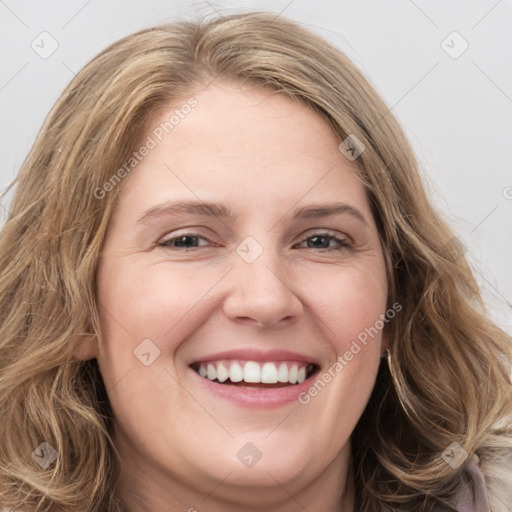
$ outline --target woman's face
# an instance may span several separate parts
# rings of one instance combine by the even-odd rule
[[[384,260],[370,205],[354,166],[338,149],[339,140],[319,114],[281,94],[218,81],[195,96],[197,104],[165,131],[157,131],[187,99],[173,104],[153,118],[141,144],[151,145],[148,135],[155,143],[123,182],[118,205],[112,217],[98,269],[98,294],[103,332],[97,356],[114,414],[115,440],[123,461],[125,477],[139,483],[138,495],[171,491],[176,496],[208,495],[210,501],[226,496],[234,501],[253,498],[262,503],[297,495],[314,481],[338,484],[350,457],[349,438],[370,397],[382,351],[381,333],[374,334],[386,309],[387,284]]]

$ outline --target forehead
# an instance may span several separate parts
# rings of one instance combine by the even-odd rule
[[[302,197],[312,202],[323,200],[345,200],[349,198],[360,207],[368,207],[365,189],[358,177],[358,171],[354,163],[347,160],[338,149],[339,139],[325,119],[312,109],[284,94],[260,87],[234,84],[218,81],[203,90],[174,101],[153,114],[148,122],[141,144],[151,141],[151,148],[133,171],[124,185],[121,200],[125,203],[147,203],[178,198],[238,202],[241,209],[252,205],[267,211],[278,206],[300,202]],[[193,108],[183,107],[194,104]]]

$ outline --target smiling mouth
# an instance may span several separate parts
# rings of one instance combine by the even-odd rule
[[[203,378],[219,384],[250,388],[254,387],[269,389],[287,387],[301,384],[320,368],[315,364],[293,361],[264,362],[233,360],[219,360],[192,364],[191,368]]]

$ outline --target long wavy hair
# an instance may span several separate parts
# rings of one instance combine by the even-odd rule
[[[0,504],[8,509],[54,512],[60,511],[119,512],[123,507],[115,493],[120,461],[111,437],[112,412],[96,360],[78,361],[74,352],[84,336],[101,336],[95,289],[95,277],[102,244],[120,186],[105,194],[96,193],[128,159],[141,140],[149,118],[160,108],[206,87],[212,80],[226,80],[262,86],[289,96],[322,115],[342,141],[349,135],[357,137],[367,149],[355,160],[372,206],[387,265],[390,304],[399,303],[403,309],[384,329],[389,341],[389,357],[381,363],[373,394],[351,438],[358,510],[375,511],[387,508],[406,511],[456,510],[451,501],[467,478],[467,462],[456,469],[443,461],[442,452],[455,441],[469,454],[479,454],[493,512],[505,512],[512,501],[512,429],[511,338],[488,319],[475,279],[452,231],[433,207],[424,190],[417,161],[399,123],[367,79],[340,50],[292,21],[267,13],[255,12],[195,21],[182,21],[140,31],[115,43],[94,58],[76,75],[51,110],[15,181],[16,189],[8,218],[0,234]],[[33,451],[45,441],[59,454],[54,463],[44,469],[34,460]]]

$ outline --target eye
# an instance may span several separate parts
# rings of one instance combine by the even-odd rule
[[[212,244],[212,242],[209,242],[206,238],[194,233],[185,233],[172,238],[164,239],[157,243],[159,246],[166,247],[182,249],[191,249],[202,246]],[[198,243],[202,240],[207,242],[205,244]]]
[[[318,249],[327,251],[334,250],[344,250],[348,249],[352,247],[352,245],[348,239],[339,237],[328,233],[314,233],[306,238],[305,240],[298,245],[302,246],[306,242],[306,248],[311,249]]]
[[[351,243],[347,238],[343,238],[327,233],[319,232],[312,234],[303,240],[298,246],[307,249],[318,249],[322,251],[339,251],[348,249],[352,247]],[[165,238],[158,242],[158,246],[174,249],[193,249],[206,246],[218,246],[204,237],[195,233],[185,233],[174,237],[169,238]]]

